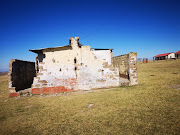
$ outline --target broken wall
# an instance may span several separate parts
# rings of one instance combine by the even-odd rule
[[[20,90],[27,89],[25,88],[30,88],[33,82],[33,79],[36,75],[35,67],[35,63],[33,62],[24,61],[15,59],[12,59],[9,64],[9,75],[8,73],[9,79],[9,91],[10,95],[14,95],[11,93],[15,93],[19,91]]]
[[[127,54],[118,56],[112,58],[113,63],[112,63],[115,68],[116,66],[119,70],[119,73],[120,77],[124,78],[129,79],[129,54]]]
[[[134,85],[138,84],[138,80],[137,67],[137,53],[131,52],[129,54],[129,75],[130,85]]]
[[[67,50],[62,49],[62,50],[58,49],[53,50],[49,49],[41,50],[45,57],[41,62],[39,60],[39,72],[35,78],[33,84],[33,88],[32,93],[34,94],[57,93],[70,90],[88,90],[96,88],[109,87],[114,87],[119,86],[119,73],[118,68],[112,67],[111,60],[112,54],[111,50],[97,51],[90,48],[90,46],[84,46],[78,47],[78,38],[70,38],[71,42],[71,48],[65,49]]]
[[[113,67],[117,67],[119,70],[119,72],[120,78],[124,78],[129,79],[130,83],[130,85],[134,85],[138,84],[137,66],[137,53],[131,52],[128,54],[126,54],[118,56],[112,58]]]

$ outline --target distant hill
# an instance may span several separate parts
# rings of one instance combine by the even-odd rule
[[[7,73],[9,72],[0,72],[0,76],[5,75],[9,74]]]

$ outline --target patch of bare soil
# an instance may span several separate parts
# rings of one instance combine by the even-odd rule
[[[32,105],[29,105],[24,107],[27,109],[28,109],[32,107]]]
[[[180,90],[180,84],[176,85],[170,85],[170,87],[176,89]]]

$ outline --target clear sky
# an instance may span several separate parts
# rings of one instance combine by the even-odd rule
[[[0,56],[0,71],[8,71],[8,64],[11,59],[18,59],[31,61],[35,61],[36,54],[28,51],[30,49],[34,49],[67,45],[70,37],[80,37],[80,42],[84,45],[89,45],[94,48],[113,48],[115,56],[128,53],[133,51],[138,53],[138,58],[151,58],[156,55],[161,53],[174,52],[180,50],[180,0],[101,0],[85,0],[81,1],[77,0],[57,0],[59,1],[51,0],[0,0],[0,45],[1,49]]]

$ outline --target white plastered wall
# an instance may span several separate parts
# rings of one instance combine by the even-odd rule
[[[172,53],[168,55],[168,59],[173,58],[175,58],[175,54],[173,53]]]
[[[46,80],[47,82],[47,86],[49,87],[64,86],[68,88],[68,89],[81,90],[87,90],[95,88],[110,87],[114,86],[119,86],[119,80],[118,69],[116,68],[111,67],[111,55],[112,55],[110,50],[96,51],[92,51],[89,46],[83,46],[79,47],[78,44],[78,39],[76,38],[70,38],[71,42],[72,49],[56,51],[44,50],[43,53],[46,56],[43,60],[43,64],[40,63],[39,66],[42,66],[39,71],[40,75],[38,77],[42,80]],[[75,79],[76,81],[73,85],[69,85],[65,84],[63,80],[67,81],[71,79]],[[39,84],[37,80],[34,80],[33,87],[35,87],[38,83],[41,87],[42,85],[43,84]]]
[[[109,65],[110,63],[111,65],[111,61],[112,57],[111,59],[112,55],[111,50],[91,50],[94,55],[95,55],[97,59],[101,59],[107,61]]]

